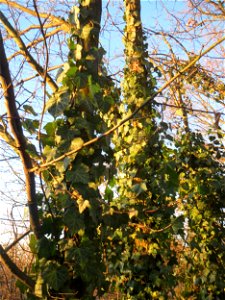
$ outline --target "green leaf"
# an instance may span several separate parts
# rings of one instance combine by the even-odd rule
[[[68,87],[64,86],[58,89],[47,102],[46,104],[45,111],[47,111],[55,118],[62,114],[68,105],[69,103],[69,96]]]
[[[114,194],[112,189],[108,186],[107,186],[104,192],[104,199],[110,201],[113,199]]]
[[[68,70],[66,71],[66,75],[69,77],[74,77],[77,71],[78,70],[76,66],[74,65],[75,66],[70,66]]]
[[[75,183],[80,183],[87,184],[89,181],[89,167],[86,165],[82,163],[76,163],[74,167],[74,171],[67,174],[69,175],[67,179],[70,180]]]
[[[28,119],[29,118],[25,119],[22,123],[23,127],[30,133],[32,134],[35,133],[39,126],[39,122],[38,120]]]
[[[210,141],[214,141],[216,138],[217,137],[213,135],[209,135],[209,139]]]
[[[77,211],[74,206],[72,206],[65,210],[65,211],[63,220],[65,224],[68,228],[71,234],[73,234],[77,233],[80,229],[84,229],[84,224],[82,215]]]
[[[16,287],[18,287],[21,293],[24,294],[25,294],[28,289],[27,285],[23,284],[21,281],[17,280],[16,283]]]
[[[27,147],[26,151],[30,156],[31,158],[35,159],[39,159],[40,157],[34,145],[29,143],[27,143]]]
[[[142,192],[146,192],[147,190],[146,184],[144,181],[139,184],[136,184],[132,186],[132,190],[135,192],[137,196],[141,194]]]
[[[190,214],[193,220],[195,220],[195,222],[199,222],[202,218],[202,216],[199,211],[196,207],[193,207],[190,212]]]
[[[104,224],[115,229],[121,227],[119,226],[126,225],[129,221],[129,215],[126,213],[113,213],[111,214],[107,214],[103,216]]]
[[[66,267],[62,266],[58,263],[52,261],[48,261],[43,272],[43,277],[46,282],[50,287],[56,291],[59,291],[60,289],[68,279],[68,272]]]
[[[54,242],[53,242],[49,240],[45,237],[42,237],[41,239],[37,241],[37,246],[36,248],[40,259],[41,258],[49,258],[54,255],[55,251],[55,246]]]
[[[45,125],[44,128],[47,134],[51,136],[54,136],[57,128],[57,121],[52,121],[54,122],[50,122]]]
[[[78,137],[76,138],[74,138],[71,143],[70,148],[70,150],[75,150],[80,148],[80,146],[81,148],[84,142],[82,139],[83,138]]]
[[[29,237],[29,246],[32,252],[35,253],[36,253],[36,249],[38,248],[36,248],[37,244],[37,241],[34,234],[31,234]]]
[[[178,216],[173,223],[172,228],[175,234],[179,234],[183,235],[184,229],[184,222],[185,220],[183,215],[179,216]]]
[[[101,89],[99,85],[100,84],[94,83],[92,81],[92,76],[88,76],[88,84],[90,93],[93,98],[95,94],[101,91]]]
[[[60,161],[55,163],[56,169],[60,172],[65,172],[69,165],[71,160],[67,157],[64,158],[64,159]]]
[[[56,157],[57,149],[58,148],[53,148],[47,145],[46,145],[43,150],[43,154],[46,158],[46,162],[50,161]]]
[[[34,111],[34,110],[32,106],[28,105],[23,105],[23,109],[24,109],[26,113],[29,113],[35,116],[39,115]]]

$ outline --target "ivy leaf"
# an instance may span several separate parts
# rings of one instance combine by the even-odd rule
[[[182,109],[177,109],[175,113],[177,116],[183,117],[183,114]]]
[[[37,280],[36,279],[35,290],[35,295],[40,298],[44,297],[43,296],[43,287],[44,281],[41,275],[42,274],[39,274]]]
[[[55,148],[49,147],[51,146],[46,145],[43,150],[43,154],[46,158],[46,162],[50,161],[55,158],[57,151],[57,149]]]
[[[196,207],[193,207],[190,212],[190,214],[193,219],[193,220],[197,221],[201,220],[202,216],[199,211]]]
[[[35,133],[39,126],[39,122],[38,120],[28,119],[29,118],[25,119],[22,123],[23,127],[30,133],[32,134]]]
[[[48,258],[54,255],[55,250],[55,246],[54,243],[49,240],[45,237],[44,237],[37,241],[37,245],[36,247],[39,257],[44,258]]]
[[[57,169],[59,172],[63,172],[66,171],[66,170],[68,167],[70,163],[70,159],[67,157],[64,158],[64,159],[60,161],[55,163],[55,165]]]
[[[66,267],[62,266],[58,263],[52,261],[48,261],[43,272],[43,277],[47,284],[56,291],[58,291],[64,284],[68,279],[68,272]]]
[[[79,198],[77,201],[78,206],[80,214],[84,212],[85,209],[90,207],[90,204],[88,200],[84,200],[83,198]]]
[[[31,158],[35,159],[39,159],[40,157],[35,147],[35,145],[29,143],[28,142],[26,151],[30,156]]]
[[[104,199],[110,201],[113,199],[114,195],[114,193],[112,189],[108,186],[107,186],[104,192]]]
[[[120,227],[122,225],[126,225],[129,221],[129,217],[127,213],[115,213],[111,214],[107,214],[103,216],[104,224],[110,227],[115,229]]]
[[[92,76],[88,76],[88,84],[90,93],[92,98],[93,98],[95,94],[101,91],[101,89],[99,85],[100,84],[94,83],[92,81]]]
[[[141,194],[143,192],[147,191],[146,183],[144,181],[139,184],[137,184],[133,185],[132,189],[136,194],[137,196]]]
[[[71,143],[70,148],[70,150],[75,150],[80,148],[80,146],[81,148],[84,142],[82,139],[83,138],[78,137],[76,138],[74,138]]]
[[[35,253],[37,248],[36,249],[37,242],[36,238],[34,234],[31,234],[29,237],[29,246],[32,252]]]
[[[26,285],[20,281],[18,280],[16,280],[16,286],[20,291],[23,295],[24,294],[26,293],[28,289],[27,285]],[[32,299],[31,297],[31,300],[35,300],[35,298]]]
[[[92,29],[93,29],[93,25],[92,27],[89,23],[85,25],[82,30],[81,34],[81,38],[84,38],[82,39],[87,40],[90,34]]]
[[[128,213],[130,219],[134,218],[132,217],[137,217],[138,215],[138,211],[133,208],[131,208]]]
[[[69,98],[68,87],[64,86],[62,86],[57,90],[47,102],[46,104],[45,111],[47,111],[55,118],[62,114],[68,105],[69,103]]]
[[[70,66],[68,70],[67,69],[66,74],[68,77],[72,77],[73,78],[75,76],[78,69],[75,65],[71,65],[73,66]]]
[[[89,181],[89,167],[86,165],[82,163],[77,163],[74,168],[75,171],[74,171],[69,174],[71,176],[69,176],[72,182],[73,181],[75,183],[80,183],[87,184]],[[69,181],[69,178],[68,179]]]
[[[32,106],[28,105],[23,105],[23,108],[25,112],[33,115],[36,116],[38,115],[34,110]]]
[[[175,234],[178,234],[183,235],[184,233],[184,222],[185,220],[183,215],[181,215],[177,217],[173,223],[172,228]]]
[[[64,76],[64,68],[62,67],[60,68],[59,68],[56,74],[56,81],[57,83],[61,83]]]
[[[54,122],[50,122],[45,125],[44,128],[47,134],[47,135],[52,136],[54,136],[57,128],[57,121],[52,121]]]
[[[73,205],[65,210],[65,212],[64,216],[63,221],[68,228],[71,234],[73,234],[77,233],[80,229],[84,229],[84,225],[82,215],[78,214]]]

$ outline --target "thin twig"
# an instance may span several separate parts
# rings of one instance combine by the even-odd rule
[[[67,31],[65,32],[70,32],[72,28],[75,30],[75,26],[72,24],[60,18],[55,16],[48,13],[40,13],[40,17],[43,18],[48,19],[54,27],[55,26],[61,26],[62,30]],[[36,16],[36,12],[26,7],[25,7],[18,3],[13,1],[5,0],[0,0],[0,3],[2,3],[17,9],[33,16]]]
[[[23,41],[20,37],[17,31],[13,27],[3,13],[0,10],[0,20],[9,34],[14,40],[19,48],[20,48],[21,52],[25,58],[26,60],[35,71],[43,78],[45,75],[44,69],[37,62],[30,53],[26,47],[26,46]],[[49,86],[52,90],[54,92],[56,91],[58,87],[54,80],[53,80],[49,74],[47,74],[47,76],[46,80]]]
[[[5,248],[5,252],[7,252],[19,242],[31,232],[30,228],[29,230],[24,233],[21,235],[9,245]]]

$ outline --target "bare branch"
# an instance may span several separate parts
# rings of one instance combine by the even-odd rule
[[[30,26],[25,29],[21,31],[19,31],[20,36],[24,35],[28,32],[34,29],[40,29],[40,26],[38,25],[32,25]],[[60,30],[62,30],[60,26],[61,25],[47,24],[43,24],[43,28],[46,29],[56,27],[60,27]]]
[[[23,41],[20,37],[18,33],[12,26],[2,12],[0,10],[0,20],[4,26],[11,37],[13,38],[20,50],[22,55],[24,56],[26,60],[37,73],[38,73],[43,79],[45,75],[45,71],[44,70],[37,62],[29,52],[26,46]],[[48,73],[47,76],[46,81],[52,90],[53,92],[57,90],[57,85]]]
[[[54,26],[61,26],[61,28],[63,31],[70,32],[72,28],[75,30],[75,26],[64,20],[53,15],[45,13],[40,13],[40,17],[42,18],[49,19],[53,27]],[[15,2],[13,1],[4,0],[0,0],[0,3],[2,3],[14,8],[19,9],[19,10],[27,13],[33,16],[36,16],[36,12]]]
[[[39,75],[37,72],[36,74],[28,77],[19,81],[15,86],[19,86],[19,85],[23,84],[23,83],[33,79],[39,76]],[[64,64],[60,64],[49,68],[48,69],[47,71],[49,72],[60,68],[63,67]]]
[[[39,142],[39,147],[41,153],[42,149],[42,148],[40,140],[42,124],[43,122],[44,114],[46,103],[46,99],[47,91],[46,87],[48,71],[47,73],[48,68],[49,60],[48,44],[47,46],[46,34],[44,31],[43,25],[41,19],[36,3],[36,0],[33,0],[33,3],[35,11],[37,15],[38,21],[40,25],[40,29],[44,43],[45,52],[46,55],[44,72],[43,85],[44,89],[43,102],[43,106],[41,114],[41,116],[39,124],[38,136]]]
[[[42,36],[42,38],[36,39],[31,42],[25,46],[27,50],[28,49],[31,48],[40,43],[45,40],[44,39]],[[45,37],[46,39],[51,37],[60,32],[62,30],[59,28],[57,28],[55,29],[50,32],[45,34]],[[9,61],[13,59],[14,58],[19,55],[23,55],[23,52],[22,51],[18,51],[16,52],[6,59],[8,59],[8,61]],[[37,27],[40,28],[40,27],[41,26]]]
[[[5,99],[5,104],[11,130],[15,140],[15,146],[23,164],[23,168],[25,177],[26,185],[26,192],[28,200],[28,204],[30,213],[30,217],[31,227],[34,232],[36,237],[39,238],[41,237],[39,220],[36,196],[35,177],[34,173],[29,171],[32,167],[32,160],[27,151],[27,143],[23,131],[20,119],[16,105],[16,101],[7,60],[3,43],[1,32],[0,33],[0,51],[1,55],[0,66],[0,80],[2,87]]]

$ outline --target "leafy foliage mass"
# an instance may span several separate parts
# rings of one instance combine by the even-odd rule
[[[190,129],[179,129],[175,136],[170,124],[163,121],[152,96],[157,88],[157,83],[154,74],[161,74],[148,60],[147,46],[140,18],[140,1],[124,1],[126,26],[124,30],[125,63],[122,87],[118,87],[108,75],[102,60],[105,51],[98,45],[100,19],[94,8],[88,9],[96,1],[89,1],[89,7],[82,0],[80,6],[71,12],[70,19],[71,23],[79,15],[79,31],[72,31],[68,42],[69,56],[57,78],[59,87],[48,99],[45,109],[52,117],[52,121],[47,123],[41,136],[41,144],[43,149],[42,162],[48,165],[40,171],[46,187],[44,193],[38,195],[39,207],[39,215],[41,222],[41,239],[30,234],[30,247],[36,258],[30,275],[35,281],[35,290],[32,291],[19,284],[29,299],[96,299],[111,291],[118,291],[121,299],[221,299],[225,298],[224,258],[224,222],[223,218],[225,186],[224,168],[220,161],[224,154],[220,134],[212,130],[206,138],[201,133]],[[33,135],[38,129],[38,121],[34,109],[28,105],[24,107],[33,117],[23,122],[23,128]],[[151,97],[153,99],[135,115],[109,135],[101,135],[129,115]],[[101,136],[96,142],[84,147],[84,143]],[[30,152],[34,159],[38,155],[31,147]],[[179,294],[175,291],[179,286]]]

